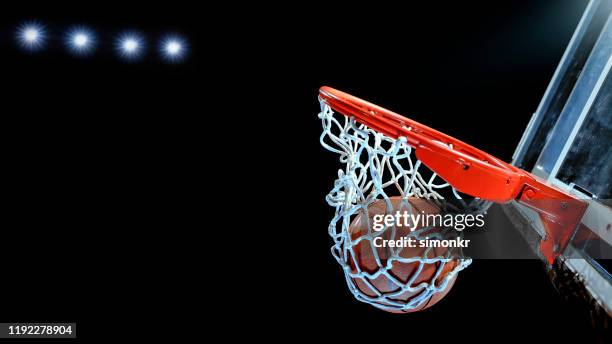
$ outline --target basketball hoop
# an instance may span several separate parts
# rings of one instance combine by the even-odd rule
[[[567,244],[586,208],[587,204],[525,172],[465,143],[419,123],[343,92],[323,86],[319,93],[323,131],[320,140],[323,147],[337,154],[344,168],[338,171],[338,177],[326,200],[336,211],[329,227],[329,233],[335,241],[331,252],[344,270],[347,283],[357,299],[389,311],[408,312],[421,309],[435,295],[447,292],[446,285],[455,278],[457,273],[469,265],[471,260],[456,252],[432,256],[430,251],[413,258],[403,258],[400,251],[394,251],[384,261],[376,257],[377,268],[375,272],[361,271],[355,260],[355,246],[359,242],[371,242],[377,234],[370,228],[356,240],[352,238],[351,227],[355,217],[368,213],[371,206],[377,202],[384,202],[387,212],[394,210],[393,198],[401,198],[405,208],[411,208],[411,199],[428,200],[450,212],[480,212],[485,210],[491,202],[504,203],[516,200],[539,212],[546,226],[546,236],[541,243],[541,252],[551,264]],[[435,278],[414,285],[414,280],[401,281],[390,273],[391,265],[395,262],[419,264],[418,271],[431,264],[436,266]],[[372,281],[381,276],[394,285],[392,291],[382,292]],[[401,301],[397,297],[408,292],[418,295]],[[372,293],[365,292],[359,285],[364,283]],[[464,195],[475,197],[469,203]],[[557,208],[560,203],[564,204],[561,212]]]

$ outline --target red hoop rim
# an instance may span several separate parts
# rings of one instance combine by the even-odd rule
[[[432,147],[440,147],[444,148],[459,159],[464,158],[473,163],[483,164],[489,168],[515,173],[521,170],[495,157],[464,142],[389,110],[344,92],[323,85],[319,92],[320,99],[334,110],[348,117],[354,117],[356,121],[365,125],[394,139],[401,137],[406,137],[408,144],[416,149],[421,146]]]

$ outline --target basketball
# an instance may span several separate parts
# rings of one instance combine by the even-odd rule
[[[414,232],[423,228],[422,235],[434,235],[441,232],[440,228],[425,228],[416,223],[410,228],[406,226],[395,227],[393,231],[389,229],[376,233],[371,229],[375,217],[400,212],[419,214],[439,214],[440,210],[435,204],[423,199],[417,198],[404,199],[400,197],[391,197],[390,201],[393,209],[390,213],[387,208],[387,203],[383,200],[378,200],[368,206],[367,217],[364,211],[359,212],[349,225],[349,234],[353,243],[358,242],[352,246],[353,258],[348,261],[352,274],[361,271],[370,274],[375,274],[382,269],[386,269],[390,278],[383,273],[374,278],[350,278],[352,282],[357,289],[369,297],[374,298],[380,295],[390,295],[389,299],[396,303],[405,304],[413,303],[417,307],[406,307],[410,309],[391,306],[384,301],[373,303],[379,308],[395,313],[406,313],[422,310],[432,306],[441,300],[451,289],[456,279],[456,274],[451,277],[444,288],[434,293],[428,292],[423,288],[413,291],[407,290],[398,294],[402,290],[401,285],[409,284],[413,287],[425,284],[439,287],[447,276],[459,263],[459,259],[454,259],[446,263],[440,261],[431,263],[392,261],[391,265],[387,267],[387,262],[391,257],[412,258],[429,258],[444,257],[448,252],[448,248],[401,247],[403,248],[375,247],[372,240],[363,240],[365,236],[380,236],[385,239],[396,240],[408,236],[414,236]],[[444,265],[440,273],[435,277],[440,265]],[[419,264],[423,264],[422,268],[419,273]]]

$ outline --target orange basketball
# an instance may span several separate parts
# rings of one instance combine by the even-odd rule
[[[371,240],[363,240],[352,246],[353,257],[347,260],[352,273],[358,273],[357,264],[361,271],[374,274],[383,269],[391,278],[387,277],[384,273],[372,279],[366,278],[350,278],[356,288],[368,297],[375,298],[378,294],[389,295],[401,291],[401,285],[406,284],[415,276],[410,286],[416,286],[422,283],[433,284],[438,288],[447,275],[461,262],[457,259],[447,262],[436,262],[430,263],[393,261],[391,266],[387,268],[387,262],[393,255],[393,249],[396,257],[407,258],[419,257],[432,258],[443,256],[447,254],[449,248],[433,248],[405,247],[401,248],[375,247]],[[418,198],[411,198],[404,200],[400,197],[391,197],[392,212],[388,212],[385,200],[379,200],[371,204],[368,208],[368,217],[364,216],[364,211],[358,213],[349,226],[349,233],[353,243],[360,238],[374,232],[368,230],[374,222],[374,216],[380,215],[394,214],[398,211],[403,212],[426,214],[439,214],[440,210],[434,203]],[[405,313],[423,310],[439,302],[450,290],[456,279],[456,273],[449,280],[445,288],[433,293],[422,290],[411,291],[407,290],[398,294],[389,297],[390,301],[403,305],[414,304],[406,309],[396,305],[389,306],[388,302],[372,302],[376,307],[395,313]],[[380,232],[380,236],[384,239],[396,240],[411,234],[411,228],[406,226],[396,227],[395,233],[388,229]],[[424,235],[440,232],[441,228],[433,228],[425,230]],[[445,264],[437,278],[436,273],[441,264]],[[417,225],[412,228],[416,230],[424,227]],[[418,272],[419,264],[423,264],[422,270]],[[373,252],[378,254],[379,264]]]

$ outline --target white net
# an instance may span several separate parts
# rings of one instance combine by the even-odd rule
[[[421,309],[431,298],[447,289],[449,282],[454,281],[456,274],[471,263],[471,259],[462,257],[455,251],[446,250],[443,255],[435,250],[427,249],[412,257],[402,254],[403,248],[392,249],[385,258],[378,257],[376,248],[372,248],[376,269],[364,269],[360,266],[358,246],[373,245],[373,240],[391,230],[395,236],[396,227],[390,226],[380,231],[373,231],[369,222],[367,230],[356,237],[350,230],[351,223],[361,214],[368,214],[369,207],[376,202],[384,202],[388,213],[394,210],[393,199],[402,198],[404,208],[410,210],[410,199],[419,198],[436,204],[448,211],[449,205],[444,199],[451,196],[460,207],[451,206],[450,211],[464,211],[468,206],[454,188],[444,181],[413,156],[413,149],[406,142],[406,138],[392,139],[342,115],[335,115],[333,110],[322,101],[319,117],[322,121],[323,130],[320,141],[324,148],[339,155],[339,160],[343,165],[326,200],[335,210],[335,214],[329,225],[329,234],[333,239],[332,254],[343,269],[349,289],[357,299],[388,311],[405,312]],[[392,270],[397,263],[419,264],[414,272],[406,279],[399,278]],[[407,234],[421,240],[423,234],[432,228],[424,227]],[[425,281],[418,274],[428,268],[435,267],[433,275]],[[383,291],[375,281],[384,278],[387,286]],[[432,232],[427,232],[428,237],[432,237]],[[441,237],[444,233],[435,234]],[[462,235],[454,231],[454,235]]]

